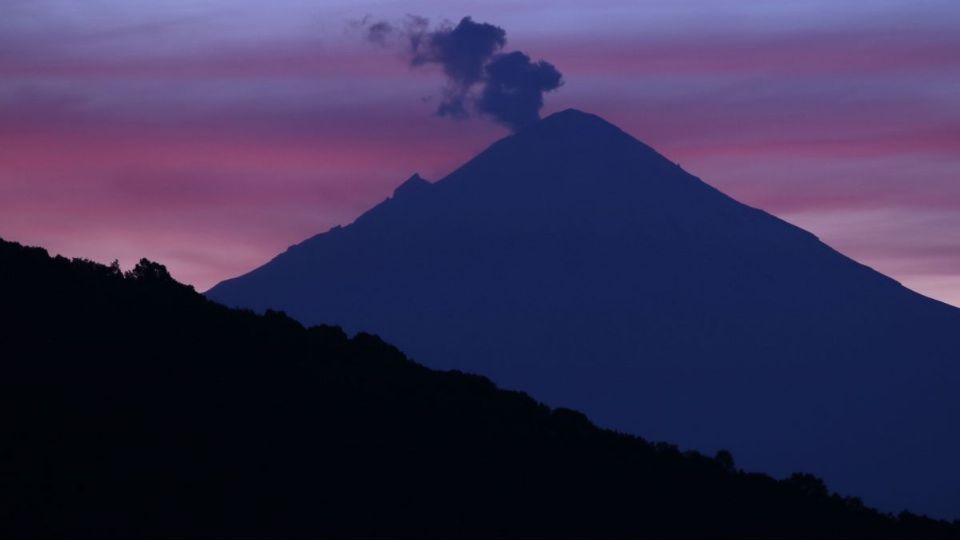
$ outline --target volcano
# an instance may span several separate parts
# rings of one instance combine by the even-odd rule
[[[429,367],[482,373],[502,386],[523,390],[548,404],[580,409],[600,425],[705,451],[731,449],[741,467],[783,475],[802,469],[822,477],[838,492],[860,494],[867,503],[895,512],[904,508],[940,517],[960,519],[960,310],[925,297],[830,248],[808,232],[721,193],[622,130],[594,115],[567,109],[500,140],[443,179],[431,184],[415,174],[384,201],[347,226],[337,227],[299,243],[252,272],[216,285],[206,296],[225,304],[258,310],[279,309],[306,324],[326,323],[376,333]]]

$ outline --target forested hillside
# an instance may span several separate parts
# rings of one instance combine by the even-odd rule
[[[162,265],[144,260],[129,272],[82,260],[49,257],[45,250],[0,241],[0,533],[4,536],[111,537],[544,537],[959,538],[958,526],[905,514],[895,517],[879,514],[853,500],[830,495],[821,481],[802,473],[784,481],[738,471],[730,454],[707,457],[597,428],[576,411],[548,408],[524,394],[499,390],[484,377],[425,369],[373,335],[350,337],[334,326],[305,327],[280,313],[257,314],[221,307],[173,280]]]

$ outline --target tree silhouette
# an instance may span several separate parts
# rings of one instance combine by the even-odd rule
[[[124,276],[130,279],[150,282],[148,281],[168,282],[173,281],[173,279],[164,265],[142,258],[133,269]]]

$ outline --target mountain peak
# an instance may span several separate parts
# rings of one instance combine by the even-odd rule
[[[422,178],[418,173],[415,173],[395,189],[393,193],[394,198],[405,196],[405,195],[416,192],[431,185],[431,183]]]
[[[547,121],[552,119],[552,121],[584,121],[599,120],[607,122],[597,115],[573,108],[568,108],[563,110],[553,113],[544,118],[542,121]]]
[[[622,131],[618,128],[598,115],[588,113],[577,109],[569,108],[564,110],[554,113],[544,118],[536,125],[541,128],[554,130],[561,129],[590,130],[596,130],[598,129]]]
[[[689,201],[687,186],[697,192],[709,189],[705,184],[685,173],[676,165],[636,138],[599,116],[574,109],[567,109],[548,115],[538,122],[499,140],[436,184],[468,186],[470,200],[490,196],[490,204],[501,205],[502,189],[509,189],[515,204],[527,204],[548,194],[562,198],[575,205],[583,203],[580,196],[591,193],[599,197],[607,195],[616,199],[639,197],[644,200],[671,196],[678,200]],[[527,196],[528,203],[519,203],[519,197]]]
[[[547,145],[560,154],[565,153],[569,150],[591,148],[598,154],[591,157],[601,159],[599,154],[635,152],[640,144],[646,153],[653,150],[612,123],[597,115],[570,108],[549,115],[506,140],[524,141],[524,145]]]

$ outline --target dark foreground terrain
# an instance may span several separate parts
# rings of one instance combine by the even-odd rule
[[[583,415],[567,409],[549,409],[524,394],[499,390],[484,377],[425,369],[373,335],[360,334],[351,339],[335,326],[306,328],[280,313],[257,314],[221,307],[171,279],[162,265],[145,261],[124,275],[118,267],[48,256],[45,250],[0,242],[0,536],[93,537],[541,537],[960,538],[960,527],[907,514],[895,517],[877,513],[855,500],[831,495],[817,478],[799,474],[785,480],[738,472],[728,453],[711,458],[594,427]]]

